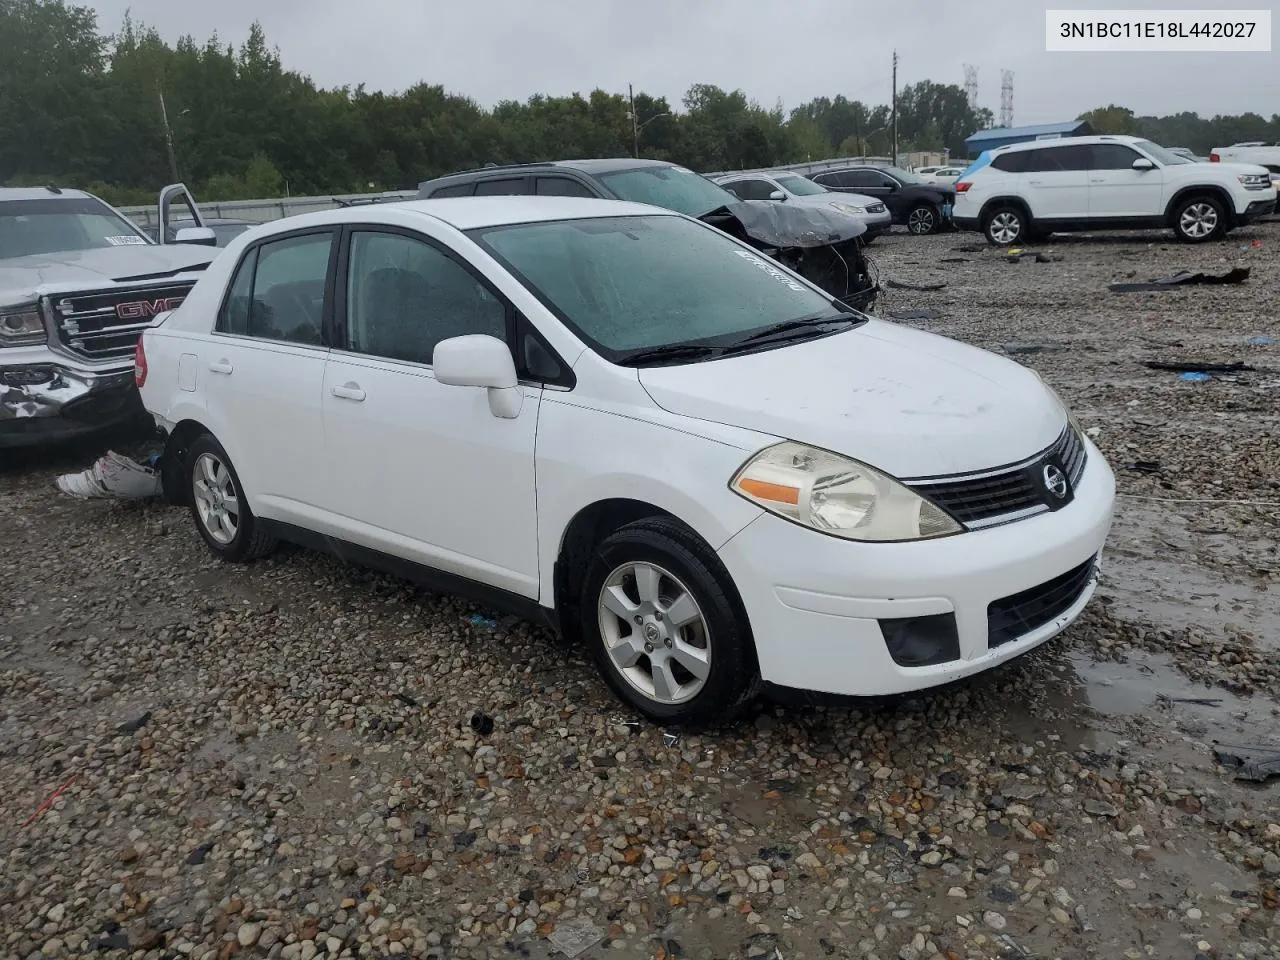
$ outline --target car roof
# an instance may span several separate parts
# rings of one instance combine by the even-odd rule
[[[0,202],[6,201],[52,199],[99,199],[88,193],[76,189],[39,187],[31,188],[14,188],[0,187]]]
[[[1074,137],[1056,137],[1051,139],[1026,141],[1002,146],[992,149],[992,153],[1018,152],[1023,150],[1076,145],[1090,145],[1102,143],[1113,143],[1132,144],[1142,142],[1145,138],[1126,135],[1087,135]]]
[[[734,180],[758,178],[763,177],[775,179],[781,176],[791,175],[792,176],[801,176],[794,171],[782,170],[767,170],[763,171],[753,171],[722,175],[715,178],[715,182],[720,183]]]
[[[494,165],[453,172],[421,183],[420,188],[430,184],[441,184],[458,180],[474,179],[483,175],[508,173],[529,174],[542,170],[557,169],[573,169],[589,175],[595,175],[644,168],[671,168],[679,165],[666,161],[632,158],[599,158],[595,159],[573,159],[516,164]]]
[[[413,200],[321,211],[293,216],[267,224],[271,233],[324,225],[351,223],[401,225],[407,218],[422,217],[444,222],[461,231],[488,227],[564,220],[627,216],[680,216],[673,211],[651,205],[591,198],[538,196],[508,196],[504,195]]]

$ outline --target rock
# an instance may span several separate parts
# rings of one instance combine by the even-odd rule
[[[262,926],[260,923],[250,922],[241,925],[237,931],[236,938],[241,947],[249,947],[256,944],[262,932]]]
[[[50,908],[46,916],[47,920],[56,924],[60,924],[65,916],[66,910],[66,905],[62,903],[58,903]]]
[[[1006,918],[1000,913],[993,911],[986,911],[983,915],[983,921],[985,925],[994,930],[1000,931],[1006,928],[1007,922]]]
[[[1087,798],[1083,804],[1083,808],[1089,815],[1109,818],[1113,818],[1119,816],[1119,809],[1113,804],[1091,798]]]
[[[954,886],[948,890],[948,897],[958,899],[966,899],[968,895],[964,887]]]
[[[750,878],[757,881],[766,881],[772,878],[773,872],[769,866],[761,864],[754,864],[747,867],[747,873]]]

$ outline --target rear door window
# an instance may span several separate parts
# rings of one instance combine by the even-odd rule
[[[543,196],[563,196],[592,198],[596,196],[587,186],[572,178],[561,176],[553,177],[538,177],[536,181],[536,194]]]
[[[334,244],[334,232],[327,231],[289,237],[261,244],[250,250],[240,264],[217,326],[218,331],[270,340],[316,346],[324,344],[323,321],[325,312],[327,283]]]
[[[528,195],[530,191],[529,177],[519,177],[517,178],[504,178],[480,181],[476,183],[475,196],[493,195]]]

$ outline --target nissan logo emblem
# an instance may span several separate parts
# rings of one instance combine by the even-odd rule
[[[1065,498],[1069,490],[1067,478],[1059,468],[1051,463],[1044,467],[1043,474],[1044,483],[1047,490],[1059,499]]]

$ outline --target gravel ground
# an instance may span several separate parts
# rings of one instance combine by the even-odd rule
[[[583,957],[1118,958],[1280,958],[1280,781],[1250,786],[1215,761],[1212,743],[1279,743],[1280,345],[1250,345],[1250,338],[1278,338],[1280,226],[1266,223],[1209,246],[1185,248],[1158,234],[1066,239],[1043,247],[1050,261],[1009,263],[969,235],[889,236],[872,247],[886,279],[947,287],[929,292],[893,290],[880,311],[934,307],[942,318],[910,323],[996,350],[1011,348],[1058,389],[1114,464],[1123,496],[1098,601],[1068,635],[990,676],[925,695],[838,709],[761,707],[730,731],[673,737],[624,715],[582,658],[533,627],[302,551],[289,551],[242,569],[214,562],[183,512],[154,505],[70,502],[53,488],[56,473],[85,466],[92,451],[20,458],[0,471],[0,531],[6,579],[0,608],[0,956],[18,958],[551,957],[567,934],[590,943]],[[1254,270],[1244,285],[1112,295],[1107,283],[1237,265]],[[1246,361],[1257,369],[1199,384],[1144,368],[1144,360]]]

